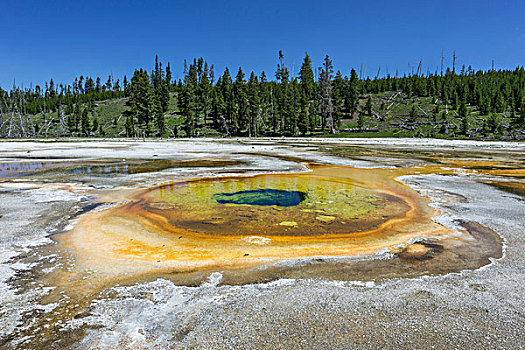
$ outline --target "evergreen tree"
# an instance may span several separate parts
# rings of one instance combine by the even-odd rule
[[[155,61],[155,67],[151,77],[153,93],[158,104],[159,105],[154,107],[159,110],[159,113],[164,113],[168,110],[169,96],[169,87],[167,82],[164,77],[164,73],[162,69],[162,63],[159,63],[157,55]]]
[[[247,117],[246,113],[247,103],[247,98],[245,88],[245,82],[244,77],[245,75],[240,67],[239,67],[235,82],[233,86],[234,103],[234,119],[232,125],[232,129],[234,134],[238,134],[244,130],[247,126]]]
[[[370,95],[367,100],[366,106],[365,106],[366,108],[367,114],[370,118],[372,115],[372,101]]]
[[[358,122],[357,124],[359,129],[362,130],[364,129],[365,120],[363,112],[361,110],[358,115]]]
[[[168,87],[168,90],[171,90],[172,73],[171,71],[170,62],[168,62],[166,68],[166,83]]]
[[[98,119],[95,115],[93,118],[92,127],[91,129],[93,133],[97,132],[99,127],[99,124]]]
[[[133,118],[132,116],[128,116],[126,119],[125,125],[126,135],[128,137],[135,137],[135,129],[134,125]]]
[[[182,113],[185,118],[184,124],[184,128],[186,132],[186,136],[190,137],[194,136],[194,132],[196,127],[198,117],[197,110],[197,98],[196,94],[198,83],[197,69],[196,64],[191,64],[188,69],[185,61],[185,70],[184,82],[181,88],[180,94],[179,105]]]
[[[299,114],[299,130],[304,136],[309,129],[313,129],[314,123],[314,119],[313,112],[315,88],[314,73],[312,67],[312,62],[308,54],[306,52],[299,74],[300,85],[301,89],[300,100],[301,110]]]
[[[273,115],[272,126],[274,134],[279,130],[282,132],[289,127],[287,118],[289,113],[289,102],[290,104],[288,87],[289,83],[289,73],[288,69],[284,66],[284,56],[281,49],[279,52],[279,63],[275,75],[278,84],[275,90],[275,98],[276,106]]]
[[[468,115],[468,111],[465,104],[461,103],[459,107],[458,113],[461,119],[461,132],[464,136],[468,134],[469,124]]]
[[[88,110],[89,109],[85,108],[82,110],[81,119],[81,129],[82,135],[87,136],[89,136],[90,126],[89,118],[88,114]]]
[[[129,91],[128,92],[129,87],[128,80],[127,81],[127,77],[128,76],[124,75],[123,84],[124,94],[127,98],[128,97]]]
[[[258,119],[260,115],[260,105],[259,86],[258,78],[252,70],[248,84],[247,91],[248,113],[249,118],[248,125],[248,137],[257,136],[259,135]]]
[[[206,126],[210,107],[210,92],[212,88],[209,72],[208,63],[204,61],[202,57],[198,61],[197,71],[198,77],[198,82],[197,97],[199,106],[198,110],[200,115],[201,113],[204,117],[204,123]]]
[[[67,118],[67,127],[70,134],[72,134],[75,130],[75,118],[74,114],[69,114]]]
[[[151,122],[153,121],[153,117],[158,108],[158,101],[154,96],[147,71],[141,69],[135,71],[134,76],[132,77],[129,91],[130,95],[131,114],[137,121],[146,137],[149,136],[151,132]]]
[[[320,73],[320,81],[321,99],[320,103],[322,118],[322,129],[324,130],[327,125],[331,134],[334,134],[336,131],[334,123],[333,114],[333,103],[332,86],[333,68],[332,61],[330,60],[328,55],[326,55],[323,63],[323,67]]]
[[[304,90],[301,92],[300,101],[300,109],[298,123],[298,128],[300,132],[303,136],[305,136],[307,132],[309,127],[308,108],[308,101],[307,96],[305,91]]]
[[[417,115],[415,107],[413,104],[410,111],[409,120],[411,123],[415,123],[417,119]]]
[[[337,71],[334,79],[332,83],[334,111],[334,124],[336,125],[336,129],[340,127],[342,116],[342,112],[344,108],[343,98],[344,94],[344,85],[345,83],[343,79],[340,71]]]
[[[352,119],[354,114],[357,110],[359,98],[359,79],[356,72],[352,67],[350,76],[349,85],[347,89],[347,93],[345,97],[345,105],[347,106],[348,110],[351,114]]]

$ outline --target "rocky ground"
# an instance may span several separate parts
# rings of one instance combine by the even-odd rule
[[[525,160],[525,144],[422,140],[344,140],[207,140],[167,142],[104,142],[72,143],[7,142],[0,144],[0,158],[3,163],[32,160],[89,162],[102,159],[163,159],[180,160],[221,156],[243,162],[223,169],[184,167],[134,174],[104,175],[62,171],[46,171],[8,177],[0,183],[0,300],[0,348],[83,348],[90,349],[195,348],[202,349],[259,348],[313,349],[322,348],[411,348],[415,349],[450,348],[519,349],[525,347],[525,271],[525,198],[517,192],[509,193],[486,183],[490,181],[507,182],[523,189]],[[93,188],[146,186],[174,177],[225,175],[241,170],[253,172],[298,171],[305,168],[296,158],[357,167],[404,167],[438,162],[446,168],[451,160],[473,161],[483,165],[483,170],[460,169],[453,175],[415,174],[399,179],[431,200],[442,213],[435,221],[457,229],[457,220],[479,223],[497,232],[504,240],[504,256],[479,269],[444,275],[344,282],[331,279],[276,279],[271,282],[232,286],[221,283],[223,277],[220,271],[212,272],[200,286],[177,286],[168,278],[142,279],[122,285],[108,286],[89,298],[86,307],[67,304],[75,296],[67,294],[53,302],[43,301],[57,287],[47,282],[55,270],[73,268],[75,259],[62,252],[52,236],[72,225],[76,214],[91,203]],[[59,318],[54,312],[78,308],[71,316]],[[499,162],[501,169],[490,169],[486,162]],[[372,259],[392,259],[383,254]]]

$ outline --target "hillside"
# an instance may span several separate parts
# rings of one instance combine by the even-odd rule
[[[217,79],[212,66],[201,58],[194,60],[185,71],[183,79],[172,81],[169,63],[164,71],[162,64],[156,60],[155,68],[150,74],[144,69],[135,70],[130,82],[125,75],[122,84],[110,76],[105,86],[100,84],[100,78],[79,77],[71,86],[60,84],[60,88],[51,81],[45,88],[0,90],[0,137],[162,137],[243,136],[247,137],[276,136],[399,137],[467,138],[520,140],[525,138],[525,71],[523,67],[512,70],[474,71],[463,67],[459,73],[448,68],[445,73],[396,77],[359,78],[357,72],[352,69],[349,77],[333,71],[331,60],[326,57],[316,77],[310,58],[306,55],[298,75],[291,78],[280,51],[278,67],[273,80],[269,80],[263,71],[258,77],[253,71],[248,77],[240,67],[234,78],[227,68]]]

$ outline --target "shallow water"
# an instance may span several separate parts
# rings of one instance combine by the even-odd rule
[[[18,162],[0,163],[0,179],[13,178],[30,175],[35,173],[35,172],[52,166],[57,163],[53,162],[33,161],[35,162]]]
[[[71,174],[94,175],[123,175],[140,174],[154,172],[172,168],[182,168],[180,167],[191,168],[224,167],[242,164],[241,162],[235,160],[219,159],[182,160],[177,161],[160,159],[158,160],[145,160],[141,161],[133,160],[126,160],[114,162],[106,161],[101,164],[94,163],[89,165],[82,165],[74,167],[66,172]]]
[[[392,218],[399,217],[408,209],[408,205],[400,198],[367,184],[357,182],[350,174],[345,174],[346,169],[341,167],[315,169],[311,172],[300,174],[275,174],[252,176],[231,177],[216,179],[201,179],[167,184],[147,191],[140,196],[146,200],[139,205],[130,204],[130,210],[136,210],[139,216],[144,211],[165,217],[172,226],[196,232],[218,235],[243,236],[260,235],[294,235],[298,236],[347,233],[369,230]]]

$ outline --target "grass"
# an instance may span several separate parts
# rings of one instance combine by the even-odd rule
[[[372,99],[372,116],[364,115],[364,132],[354,132],[344,131],[333,135],[317,131],[311,134],[312,137],[350,137],[357,138],[416,137],[490,139],[500,139],[503,135],[496,135],[481,131],[488,116],[482,116],[476,108],[468,106],[469,114],[468,118],[471,135],[460,135],[462,121],[457,112],[451,105],[440,105],[438,101],[433,101],[431,97],[412,97],[394,92],[385,92],[360,96],[358,110],[365,111],[368,98]],[[113,100],[97,101],[94,114],[105,134],[100,135],[98,131],[93,134],[96,136],[116,137],[122,136],[125,129],[126,113],[129,109],[127,97]],[[181,115],[175,94],[171,93],[165,120],[167,131],[166,136],[185,136],[184,127],[184,116]],[[340,129],[358,129],[358,116],[357,112],[352,119],[349,114],[341,121]],[[200,127],[195,130],[196,136],[223,136],[217,131],[209,127]],[[55,136],[55,131],[59,115],[55,112],[46,114],[46,121],[53,120],[53,125],[48,131],[48,136]],[[497,113],[501,125],[506,126],[511,124],[510,113]],[[39,114],[34,119],[42,129],[45,115]],[[411,110],[415,106],[416,116],[415,121],[410,119]],[[512,136],[508,131],[504,130],[507,139]],[[447,125],[446,131],[442,132],[441,128],[443,124]],[[443,110],[447,112],[445,118],[441,118]],[[378,131],[365,131],[372,129]],[[81,136],[77,132],[75,136]]]

